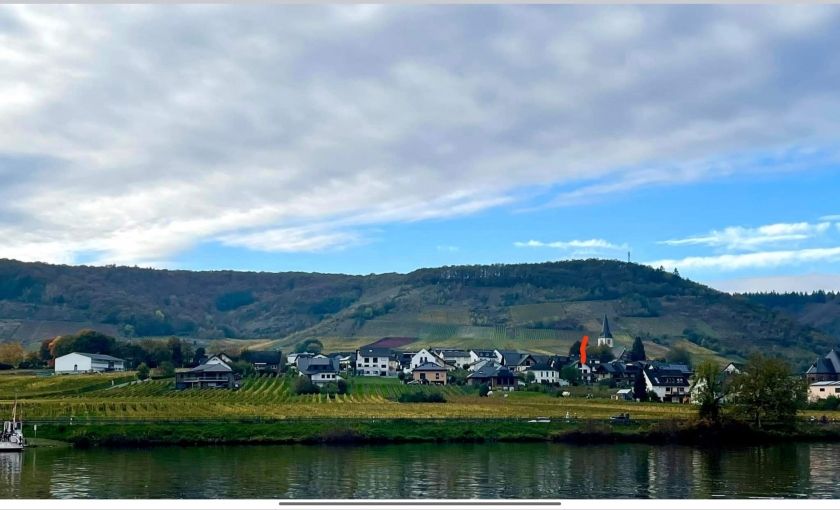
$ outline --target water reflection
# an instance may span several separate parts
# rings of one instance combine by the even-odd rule
[[[351,447],[291,446],[91,450],[32,448],[22,454],[0,455],[0,498],[464,498],[696,498],[719,497],[840,497],[840,444],[793,444],[759,448],[708,450],[674,446],[625,445],[581,446],[550,444],[489,444],[485,445],[402,445]]]

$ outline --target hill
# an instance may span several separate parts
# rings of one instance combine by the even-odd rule
[[[100,328],[126,338],[174,335],[205,339],[222,338],[265,339],[264,346],[288,348],[307,336],[320,337],[329,349],[346,350],[383,336],[416,337],[415,345],[494,346],[560,353],[584,334],[597,334],[602,315],[609,314],[618,345],[629,346],[635,336],[642,336],[651,355],[661,355],[673,344],[683,345],[700,358],[739,359],[756,350],[780,354],[803,365],[835,343],[836,338],[814,327],[800,323],[785,311],[773,310],[744,296],[731,296],[664,271],[619,261],[581,260],[548,263],[449,267],[418,270],[408,274],[352,275],[289,272],[273,273],[222,271],[175,271],[122,267],[74,267],[0,260],[0,337],[38,341],[43,335],[74,332],[81,326]]]

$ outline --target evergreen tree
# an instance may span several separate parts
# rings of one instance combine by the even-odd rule
[[[630,356],[630,361],[633,362],[638,361],[642,361],[646,360],[646,354],[645,350],[644,345],[640,337],[637,336],[635,339],[631,349]]]
[[[571,357],[575,357],[580,355],[580,353],[581,341],[577,340],[579,341],[575,341],[569,349],[569,351],[568,355]]]
[[[648,399],[648,395],[647,391],[646,384],[643,373],[640,371],[636,376],[634,383],[633,390],[634,398],[642,402],[646,402]]]

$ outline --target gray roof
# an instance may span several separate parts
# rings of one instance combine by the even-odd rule
[[[280,351],[253,351],[247,350],[242,353],[241,358],[251,363],[279,364],[282,363],[282,355]]]
[[[538,362],[531,366],[526,369],[528,371],[558,371],[559,369],[551,367],[548,363],[540,363]]]
[[[469,352],[474,353],[479,357],[490,358],[495,358],[495,351],[492,349],[473,349]]]
[[[109,355],[101,354],[95,354],[79,352],[73,353],[80,355],[93,359],[105,361],[113,361],[124,362],[124,360],[119,358],[114,357]]]
[[[469,351],[453,349],[434,349],[433,351],[439,353],[442,357],[447,358],[460,358],[469,357]]]
[[[431,362],[427,362],[420,365],[413,370],[414,371],[447,371],[446,368]]]
[[[394,353],[391,349],[378,347],[363,346],[359,348],[358,356],[365,357],[391,357]]]
[[[513,378],[514,376],[512,372],[507,367],[495,364],[486,364],[466,378],[468,379],[485,379],[501,377],[508,377]]]
[[[338,373],[340,368],[338,357],[329,357],[325,358],[306,358],[299,361],[298,365],[298,369],[301,374],[307,375],[311,375],[319,373]]]
[[[612,338],[612,336],[609,325],[608,319],[606,314],[605,313],[602,326],[602,330],[600,338]]]
[[[214,372],[221,373],[232,372],[231,368],[225,364],[219,363],[214,363],[212,364],[203,364],[189,370],[190,373],[210,373]]]
[[[649,366],[643,370],[654,386],[689,386],[688,375],[680,370],[664,368],[658,368],[653,366]]]

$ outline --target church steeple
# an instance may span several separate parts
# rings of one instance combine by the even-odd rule
[[[602,331],[598,339],[598,346],[605,345],[609,346],[611,349],[613,346],[613,338],[609,326],[607,315],[605,313],[602,326]]]

